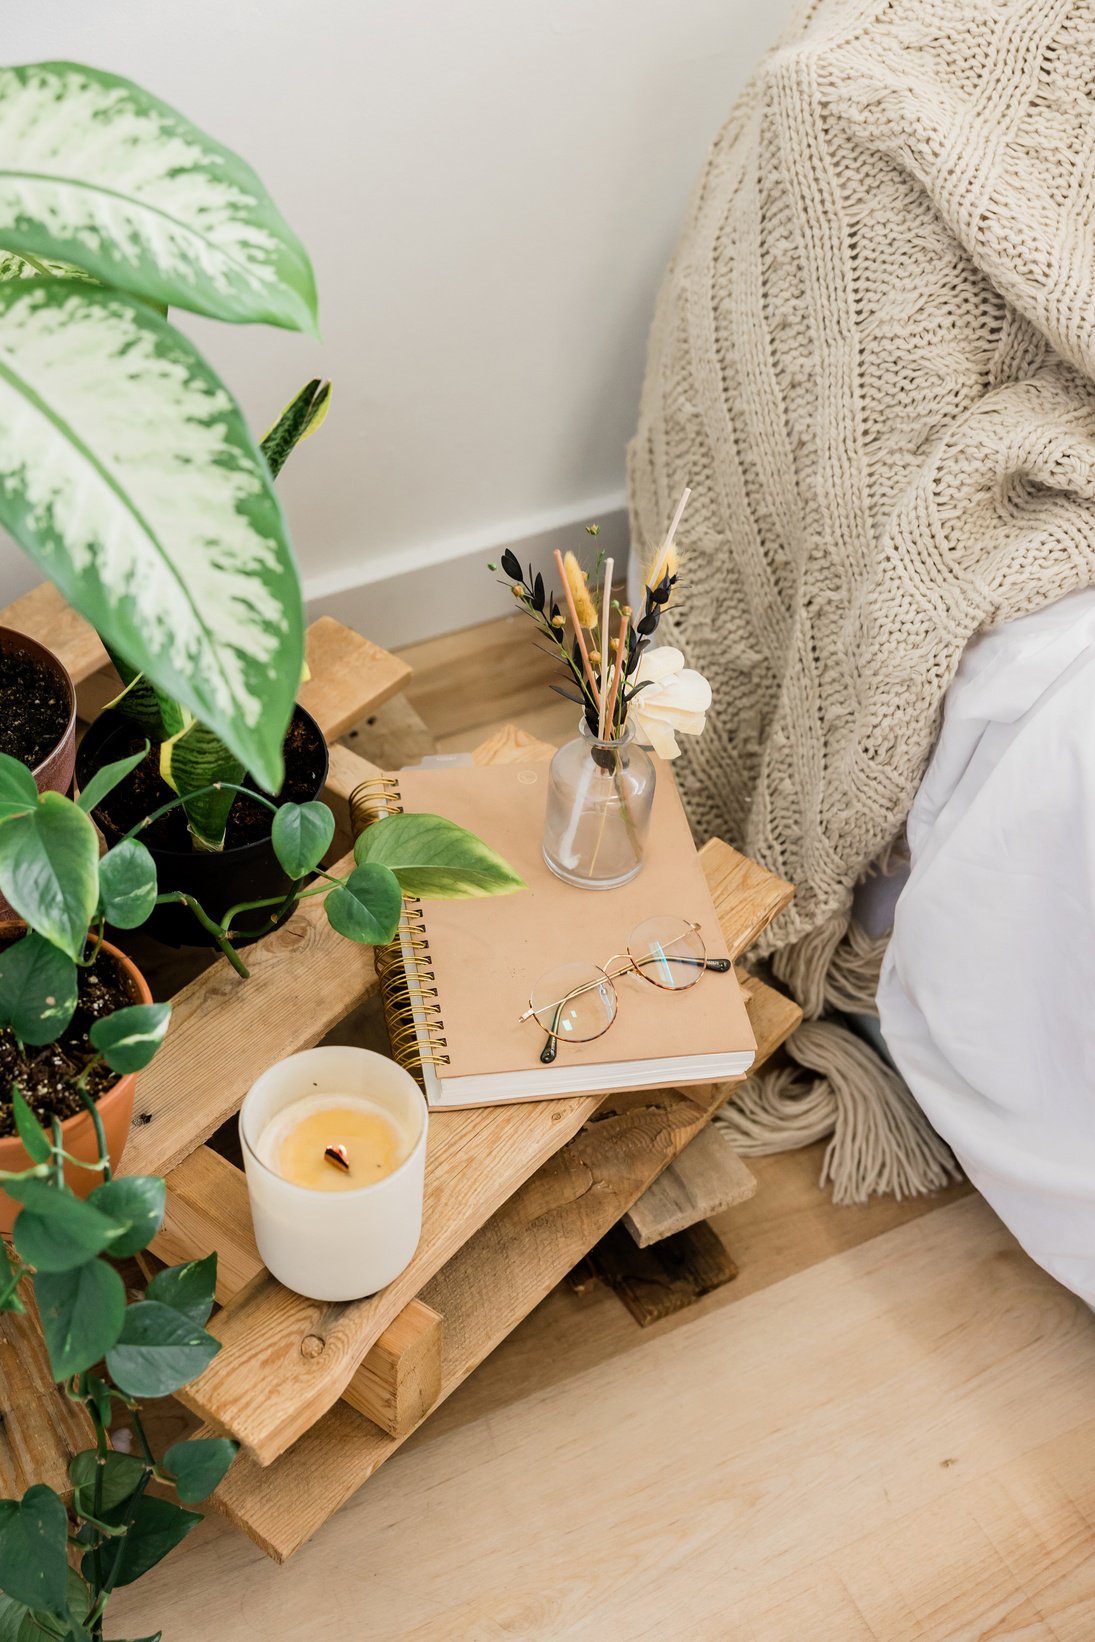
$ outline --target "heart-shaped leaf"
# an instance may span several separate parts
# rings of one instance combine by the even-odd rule
[[[13,1086],[11,1092],[13,1115],[16,1132],[33,1164],[45,1163],[51,1157],[51,1144],[17,1085]]]
[[[23,814],[36,807],[39,795],[35,780],[29,769],[20,761],[6,754],[0,754],[0,822],[14,815]]]
[[[132,1583],[146,1573],[174,1548],[202,1519],[200,1514],[184,1510],[170,1501],[145,1494],[138,1503],[132,1525],[124,1540],[116,1585],[122,1586]],[[89,1551],[83,1558],[82,1567],[86,1578],[94,1578],[94,1557]],[[123,1506],[112,1514],[115,1519],[125,1514],[128,1508]]]
[[[100,1466],[97,1453],[93,1448],[76,1453],[70,1463],[68,1474],[77,1492],[77,1505],[93,1512],[95,1507],[94,1495],[97,1471],[101,1471],[101,1487],[100,1513],[109,1512],[126,1501],[133,1493],[144,1474],[146,1468],[142,1459],[137,1456],[113,1450],[107,1452],[104,1463]]]
[[[124,1286],[116,1270],[98,1258],[65,1272],[41,1272],[34,1278],[34,1289],[55,1380],[61,1381],[90,1367],[103,1357],[118,1338],[126,1311]]]
[[[209,727],[270,792],[279,790],[283,777],[282,746],[303,664],[303,619],[299,582],[284,519],[267,467],[233,398],[192,344],[143,304],[120,292],[70,280],[0,282],[0,425],[7,433],[0,459],[0,520],[110,648]],[[0,239],[3,233],[3,186],[0,178]]]
[[[333,814],[328,806],[318,801],[303,803],[286,803],[278,808],[272,827],[272,843],[279,862],[289,877],[295,880],[305,877],[319,865],[332,841],[335,824]]]
[[[217,1264],[217,1254],[212,1253],[202,1259],[166,1268],[156,1273],[147,1288],[146,1297],[167,1306],[181,1314],[193,1323],[200,1325],[206,1323],[214,1305]]]
[[[102,766],[95,772],[85,788],[80,791],[77,801],[78,807],[90,815],[105,798],[143,761],[150,748],[147,741],[141,750],[129,756]]]
[[[45,1485],[35,1485],[26,1492],[21,1501],[0,1500],[0,1587],[11,1598],[36,1610],[67,1619],[67,1584],[68,1568],[66,1550],[68,1519],[64,1505],[56,1493]]]
[[[123,1176],[100,1185],[89,1195],[88,1202],[121,1229],[119,1235],[110,1243],[111,1257],[120,1258],[134,1255],[148,1246],[163,1222],[166,1193],[164,1179],[152,1176]]]
[[[93,1023],[89,1033],[90,1042],[104,1057],[110,1068],[121,1074],[138,1071],[149,1064],[166,1033],[170,1018],[170,1005],[166,1003],[127,1006]]]
[[[397,877],[385,866],[369,863],[355,868],[345,885],[334,889],[325,897],[325,908],[328,921],[338,933],[360,944],[386,944],[395,937],[402,911],[402,892]]]
[[[386,816],[362,832],[355,845],[355,859],[359,864],[376,863],[385,865],[397,876],[403,895],[426,899],[466,898],[507,894],[526,887],[524,882],[495,851],[469,831],[438,815],[408,813]]]
[[[214,1491],[234,1460],[240,1444],[232,1440],[220,1438],[196,1438],[172,1444],[163,1455],[163,1465],[173,1476],[178,1497],[186,1504],[198,1504]]]
[[[75,1010],[78,997],[78,969],[71,957],[36,932],[32,931],[0,950],[0,1026],[9,1026],[24,1044],[39,1045],[52,1042],[65,1031]]]
[[[0,891],[29,926],[74,960],[81,958],[97,900],[98,838],[92,822],[76,805],[56,792],[45,792],[32,812],[13,816],[3,824],[3,848],[0,852]]]
[[[120,1238],[123,1229],[90,1203],[77,1198],[66,1188],[61,1188],[42,1180],[29,1179],[7,1184],[9,1195],[25,1205],[15,1221],[13,1239],[19,1255],[40,1272],[56,1273],[69,1271],[89,1261]]]
[[[145,1300],[128,1306],[120,1339],[107,1354],[107,1365],[114,1382],[128,1395],[141,1398],[168,1395],[198,1377],[219,1349],[219,1342],[179,1312],[156,1301]]]
[[[44,62],[5,68],[0,76],[0,143],[7,158],[5,187],[0,191],[0,241],[9,250],[63,260],[109,284],[150,300],[231,321],[263,321],[315,333],[316,305],[314,279],[307,255],[251,167],[176,111],[125,78],[72,62]]]
[[[122,929],[135,928],[142,924],[152,911],[157,893],[157,870],[152,856],[144,844],[135,839],[121,841],[103,855],[99,863],[99,891],[102,914],[110,924]]]

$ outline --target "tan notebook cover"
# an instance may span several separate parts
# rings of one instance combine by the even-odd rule
[[[667,992],[632,974],[615,981],[620,1006],[612,1027],[593,1043],[561,1045],[557,1062],[548,1068],[538,1060],[545,1036],[535,1021],[520,1022],[536,978],[557,965],[580,960],[602,965],[626,948],[634,927],[662,913],[699,922],[711,957],[728,956],[672,773],[659,763],[647,858],[633,882],[607,892],[584,890],[563,883],[549,871],[540,852],[549,772],[547,763],[406,769],[397,776],[403,810],[441,814],[477,833],[521,873],[529,889],[506,896],[421,905],[445,1040],[446,1065],[424,1068],[431,1105],[456,1106],[648,1086],[712,1081],[739,1075],[751,1065],[756,1045],[735,974],[704,973],[694,988]]]

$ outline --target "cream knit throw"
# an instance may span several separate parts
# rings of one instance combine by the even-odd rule
[[[1092,582],[1095,561],[1095,3],[1075,0],[825,0],[811,6],[758,72],[713,149],[658,304],[638,432],[630,452],[634,540],[655,544],[684,484],[693,486],[684,539],[685,595],[670,632],[715,688],[708,729],[677,764],[699,834],[721,834],[797,885],[797,899],[769,933],[765,950],[810,1016],[873,995],[871,952],[847,944],[854,882],[898,837],[933,744],[944,694],[970,636]],[[952,1164],[899,1083],[823,1022],[794,1042],[795,1055],[829,1081],[755,1080],[726,1116],[746,1145],[768,1147],[837,1127],[826,1168],[846,1200],[877,1190],[925,1190],[946,1180]]]

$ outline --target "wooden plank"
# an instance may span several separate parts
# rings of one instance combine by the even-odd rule
[[[54,652],[77,684],[108,661],[102,643],[94,629],[68,606],[52,583],[42,583],[0,611],[0,625],[11,627],[36,639]]]
[[[212,1326],[223,1348],[202,1376],[183,1392],[183,1399],[202,1419],[240,1439],[265,1466],[292,1444],[341,1396],[360,1361],[397,1314],[516,1189],[596,1111],[604,1097],[591,1096],[431,1114],[422,1239],[409,1268],[378,1296],[344,1305],[323,1305],[292,1294],[267,1276],[257,1280],[225,1307]],[[732,956],[737,957],[790,897],[793,890],[716,839],[700,852]],[[323,1349],[311,1358],[301,1352],[301,1341],[314,1335],[323,1340]],[[467,1158],[491,1158],[490,1169],[469,1169]],[[256,1373],[263,1379],[267,1394],[257,1400],[252,1392]],[[244,1036],[234,1021],[234,1036]]]
[[[165,1221],[151,1244],[151,1251],[167,1265],[218,1253],[216,1298],[223,1306],[263,1270],[253,1231],[243,1171],[211,1148],[203,1145],[169,1175]],[[436,1399],[440,1384],[441,1319],[432,1309],[413,1299],[386,1329],[364,1359],[343,1394],[345,1400],[389,1434],[400,1434],[420,1422]]]
[[[411,671],[406,663],[330,617],[322,617],[309,625],[307,636],[307,661],[311,676],[303,683],[298,697],[302,705],[317,719],[329,741],[337,739],[370,711],[393,697],[409,680]]]
[[[174,996],[171,1026],[162,1049],[140,1078],[136,1092],[133,1126],[123,1161],[123,1173],[167,1174],[234,1113],[254,1079],[277,1059],[313,1045],[377,985],[372,950],[347,941],[330,927],[323,910],[322,896],[303,901],[287,924],[245,951],[251,978],[241,979],[222,957]],[[332,870],[346,875],[353,867],[351,855],[338,862]]]
[[[639,1248],[647,1247],[749,1199],[757,1190],[756,1179],[715,1124],[706,1126],[625,1215],[623,1225]]]
[[[354,752],[385,770],[398,770],[436,752],[437,748],[435,737],[412,706],[404,693],[400,692],[378,707],[347,732],[346,739]]]
[[[738,1269],[721,1240],[707,1223],[702,1221],[647,1247],[639,1247],[622,1224],[614,1226],[589,1253],[589,1264],[600,1280],[615,1293],[642,1328],[684,1309],[737,1276]]]
[[[756,1179],[717,1128],[705,1129],[661,1175],[625,1217],[625,1225],[641,1248],[749,1199],[756,1190]],[[755,977],[738,969],[758,1047],[753,1071],[758,1070],[799,1025],[803,1012],[793,1000]]]
[[[83,1409],[59,1393],[54,1383],[32,1293],[27,1284],[23,1296],[28,1309],[24,1314],[0,1313],[0,1498],[20,1497],[33,1484],[44,1483],[64,1496],[68,1492],[67,1466],[73,1452],[93,1445],[92,1426]]]
[[[725,1096],[726,1086],[705,1085],[691,1090],[650,1092],[646,1106],[589,1122],[508,1199],[422,1291],[421,1298],[444,1316],[440,1401],[447,1397],[612,1225],[664,1165],[693,1136]],[[278,1460],[264,1468],[242,1453],[214,1498],[214,1504],[276,1560],[285,1560],[395,1452],[403,1438],[384,1437],[341,1404],[304,1433]]]

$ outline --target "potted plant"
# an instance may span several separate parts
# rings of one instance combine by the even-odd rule
[[[282,786],[282,747],[303,666],[303,618],[297,569],[268,466],[228,389],[189,340],[166,320],[167,304],[235,323],[266,322],[315,333],[316,298],[309,258],[250,167],[171,108],[127,80],[77,63],[40,63],[0,69],[0,110],[5,124],[8,189],[0,203],[0,411],[7,435],[0,459],[0,521],[132,672],[141,674],[212,731],[268,792]]]
[[[0,752],[21,761],[31,772],[39,791],[50,790],[67,793],[72,785],[75,756],[76,694],[72,681],[59,659],[37,641],[14,630],[0,627]],[[0,921],[10,915],[10,909],[0,896]]]
[[[259,937],[289,917],[295,905],[294,884],[280,862],[271,842],[271,812],[253,793],[279,803],[317,800],[327,777],[328,752],[321,728],[298,702],[283,744],[285,779],[277,795],[265,792],[216,733],[118,656],[114,660],[126,684],[122,694],[88,727],[77,754],[76,776],[82,790],[103,764],[125,757],[150,741],[148,756],[94,809],[93,817],[109,844],[116,844],[156,810],[159,818],[140,833],[155,862],[159,890],[184,892],[216,922],[236,903],[260,901],[269,904],[252,926],[235,930],[236,946]],[[331,384],[313,380],[297,395],[259,445],[274,479],[296,445],[322,424],[329,401]],[[147,932],[169,944],[206,943],[213,939],[184,905],[167,901],[156,907],[147,921]]]

